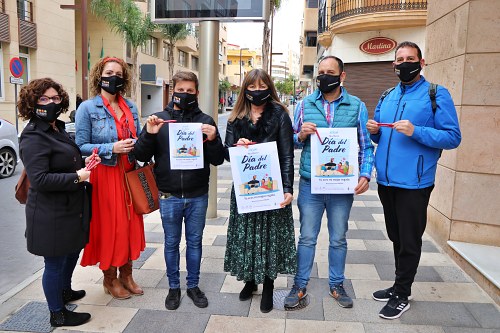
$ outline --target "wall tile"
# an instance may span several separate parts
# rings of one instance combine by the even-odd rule
[[[462,105],[500,105],[500,80],[498,79],[500,76],[500,53],[485,53],[483,54],[467,54],[465,64],[464,70],[463,92]]]
[[[467,53],[493,52],[500,52],[500,35],[498,32],[500,29],[500,1],[496,0],[483,0],[479,1],[470,1],[468,32],[467,35]]]

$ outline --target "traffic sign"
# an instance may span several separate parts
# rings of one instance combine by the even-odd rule
[[[20,78],[10,77],[10,83],[13,84],[22,85],[24,82],[22,78]]]
[[[16,78],[20,78],[23,75],[24,71],[24,67],[22,62],[20,58],[16,57],[12,57],[14,58],[11,58],[9,66],[10,66],[10,71],[12,75]]]

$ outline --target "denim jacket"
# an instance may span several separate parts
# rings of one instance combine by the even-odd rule
[[[117,163],[117,154],[112,153],[113,145],[118,139],[117,131],[115,121],[113,115],[104,107],[102,97],[99,95],[92,98],[81,103],[76,113],[75,125],[76,131],[76,142],[84,156],[90,156],[94,147],[99,148],[99,155],[102,159],[101,163],[108,166],[115,166]],[[137,106],[128,100],[125,100],[132,113],[138,137],[141,130],[138,113]],[[134,162],[135,159],[133,154],[128,154],[129,162]]]

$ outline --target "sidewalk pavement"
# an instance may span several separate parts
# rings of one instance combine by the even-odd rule
[[[467,333],[474,332],[500,333],[500,309],[487,294],[475,283],[425,234],[421,262],[412,291],[411,309],[398,319],[390,321],[379,318],[378,313],[384,304],[373,300],[370,294],[375,290],[390,287],[394,277],[394,262],[391,243],[387,238],[381,205],[376,192],[376,184],[372,181],[368,192],[355,198],[349,222],[345,288],[354,300],[354,307],[350,309],[340,308],[328,293],[328,236],[325,219],[318,241],[315,260],[308,289],[309,305],[303,309],[292,311],[283,311],[283,299],[293,282],[292,276],[279,276],[275,282],[275,309],[267,314],[260,313],[259,308],[262,286],[252,300],[241,302],[237,296],[244,284],[223,271],[231,181],[230,165],[226,163],[218,168],[218,218],[207,220],[203,241],[203,258],[201,269],[200,287],[208,296],[209,306],[204,309],[198,309],[186,295],[183,285],[181,305],[176,311],[165,310],[164,303],[168,290],[163,253],[163,231],[158,211],[145,217],[147,248],[135,263],[134,278],[145,290],[145,295],[124,300],[115,300],[103,292],[101,271],[96,267],[77,267],[74,274],[73,289],[86,289],[88,295],[75,303],[77,311],[92,313],[92,319],[82,326],[65,329],[57,328],[53,332],[211,332],[343,332],[358,333],[389,332]],[[32,277],[9,292],[0,305],[0,331],[51,332],[41,284],[41,270]],[[181,281],[186,281],[184,239],[181,243]],[[297,239],[299,234],[298,209],[295,201],[293,207]],[[295,162],[298,171],[299,154],[297,150]],[[298,176],[295,183],[297,189]]]

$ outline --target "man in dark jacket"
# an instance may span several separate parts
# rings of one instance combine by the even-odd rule
[[[198,288],[201,258],[202,258],[202,238],[208,203],[208,194],[210,170],[210,164],[216,166],[222,164],[224,160],[224,148],[214,120],[208,115],[203,113],[198,107],[197,97],[198,93],[198,80],[196,75],[190,72],[179,72],[173,76],[174,91],[172,101],[163,111],[150,116],[134,148],[134,154],[139,161],[149,161],[154,155],[156,180],[160,193],[160,210],[165,237],[165,245],[164,252],[170,289],[164,304],[168,310],[174,310],[179,307],[181,299],[179,265],[179,244],[181,239],[182,225],[183,219],[185,224],[187,280],[187,294],[193,301],[195,305],[202,308],[208,306],[208,301],[204,293]],[[171,168],[170,159],[169,126],[165,126],[165,121],[174,121],[184,123],[202,123],[201,130],[203,134],[204,165],[202,169],[179,170]]]

